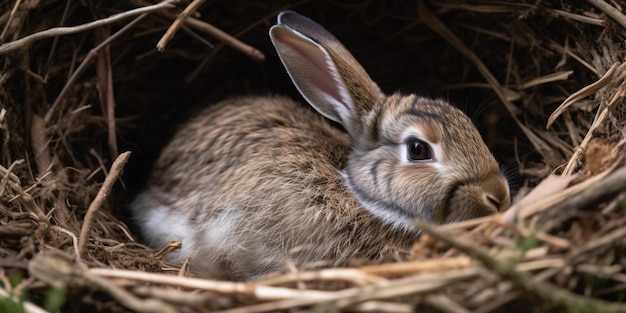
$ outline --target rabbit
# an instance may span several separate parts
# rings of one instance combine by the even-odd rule
[[[254,280],[270,272],[284,270],[289,263],[302,270],[325,266],[343,266],[356,257],[374,259],[392,248],[409,249],[421,234],[412,224],[417,219],[431,224],[451,223],[495,213],[506,208],[510,201],[508,184],[496,161],[469,118],[461,111],[443,100],[397,93],[385,95],[345,47],[330,33],[315,22],[292,11],[285,11],[278,15],[277,24],[270,28],[270,38],[289,76],[310,107],[283,96],[240,96],[218,102],[185,123],[162,151],[154,166],[145,188],[131,203],[131,210],[148,245],[159,248],[174,240],[182,241],[182,248],[165,256],[167,261],[181,263],[188,259],[190,271],[199,276],[228,280]]]

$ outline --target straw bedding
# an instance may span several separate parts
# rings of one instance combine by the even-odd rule
[[[626,16],[623,1],[589,0],[569,3],[558,1],[303,1],[299,2],[197,1],[60,1],[13,0],[1,2],[0,29],[0,312],[77,312],[94,311],[188,312],[343,311],[414,312],[624,312],[626,215],[626,169],[624,165],[626,67],[625,58]],[[470,114],[509,178],[514,196],[513,207],[495,216],[439,227],[420,225],[426,233],[412,249],[375,263],[355,259],[352,267],[271,275],[255,283],[222,282],[190,277],[185,269],[159,261],[176,243],[157,252],[142,245],[124,206],[141,185],[152,161],[180,122],[212,102],[230,95],[276,93],[297,96],[268,40],[267,32],[279,11],[290,8],[312,18],[332,31],[353,53],[385,91],[398,90],[447,98]]]

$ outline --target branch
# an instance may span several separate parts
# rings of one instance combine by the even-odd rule
[[[612,18],[623,27],[626,28],[626,16],[619,11],[619,10],[602,0],[588,0],[588,2],[595,6]]]
[[[609,313],[626,312],[626,304],[611,303],[606,301],[578,295],[560,288],[552,284],[536,280],[526,273],[516,271],[515,263],[510,261],[504,261],[496,259],[485,250],[467,243],[457,240],[438,230],[434,227],[423,222],[417,221],[415,226],[434,238],[443,242],[473,257],[482,263],[487,268],[510,280],[514,284],[528,293],[533,295],[554,307],[562,309],[566,312],[576,313],[581,312],[604,312]]]
[[[78,248],[79,248],[79,254],[83,254],[88,241],[89,235],[96,211],[101,207],[111,190],[113,185],[119,176],[125,164],[130,156],[131,152],[124,152],[118,156],[112,165],[109,173],[94,200],[88,209],[81,229]]]
[[[54,287],[65,285],[73,285],[86,286],[104,291],[120,302],[119,303],[133,311],[145,313],[151,312],[158,313],[175,313],[176,309],[172,306],[158,299],[151,298],[147,299],[141,299],[136,297],[131,293],[122,287],[109,280],[93,275],[82,267],[75,264],[67,260],[61,256],[53,253],[39,253],[28,263],[28,271],[31,276],[41,281]]]
[[[30,45],[32,43],[36,41],[48,38],[82,32],[88,30],[102,26],[112,24],[131,17],[145,13],[173,7],[177,0],[167,0],[157,4],[136,9],[110,16],[110,17],[98,20],[88,23],[71,27],[58,27],[35,33],[17,40],[0,45],[0,55],[8,53]]]
[[[178,16],[157,44],[158,51],[163,52],[168,42],[172,39],[175,34],[183,25],[186,19],[194,13],[206,0],[195,0],[185,8]]]

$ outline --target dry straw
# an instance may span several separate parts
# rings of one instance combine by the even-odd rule
[[[624,166],[626,70],[626,26],[625,5],[618,1],[591,0],[570,5],[561,1],[429,1],[405,2],[372,1],[350,5],[339,2],[232,3],[134,0],[108,4],[79,1],[4,1],[0,18],[0,143],[0,309],[11,310],[11,302],[29,312],[50,312],[59,308],[44,299],[60,289],[61,311],[77,312],[86,310],[156,312],[267,312],[271,311],[360,312],[625,312],[626,278],[626,170]],[[511,208],[501,214],[451,225],[432,226],[415,222],[425,233],[411,251],[389,251],[379,260],[355,260],[350,267],[302,271],[291,268],[253,282],[227,282],[194,277],[185,268],[160,262],[161,256],[181,246],[175,242],[158,252],[139,244],[123,220],[124,174],[130,154],[116,152],[126,144],[129,127],[154,98],[189,97],[190,87],[173,96],[149,83],[156,68],[168,86],[168,70],[155,60],[163,53],[192,85],[200,77],[218,76],[213,80],[237,91],[242,83],[221,74],[234,73],[241,54],[260,63],[266,59],[267,30],[278,10],[299,9],[341,35],[352,34],[344,41],[367,64],[377,64],[368,57],[369,48],[376,52],[371,58],[390,60],[372,74],[401,77],[396,81],[412,87],[405,77],[415,77],[417,86],[438,79],[442,90],[479,89],[493,95],[493,109],[485,133],[488,143],[504,148],[496,156],[516,162],[520,177],[513,180],[517,195]],[[436,74],[419,78],[402,58],[412,59],[415,54],[439,60],[421,65]],[[128,84],[151,91],[140,96],[124,88]],[[371,31],[379,39],[360,40],[358,35]],[[197,54],[196,49],[209,49],[209,53]],[[126,72],[133,80],[122,80]]]

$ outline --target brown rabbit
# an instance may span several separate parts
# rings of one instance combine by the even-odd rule
[[[278,23],[269,30],[272,42],[296,87],[317,113],[287,98],[281,97],[240,97],[217,103],[183,125],[158,159],[146,188],[132,203],[132,209],[144,236],[151,246],[158,248],[173,240],[183,241],[181,250],[168,255],[169,261],[182,262],[189,257],[191,269],[200,275],[223,279],[253,279],[265,273],[283,269],[288,260],[302,269],[321,264],[341,265],[354,256],[377,257],[385,246],[409,248],[421,233],[411,225],[415,219],[431,223],[448,223],[491,214],[509,206],[509,189],[497,163],[468,117],[445,101],[412,95],[384,95],[359,64],[334,36],[313,21],[294,12],[287,11],[279,14]],[[321,115],[342,125],[345,131],[333,126]]]

